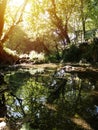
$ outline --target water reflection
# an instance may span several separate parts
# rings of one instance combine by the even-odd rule
[[[15,129],[28,130],[81,130],[97,130],[98,128],[97,121],[98,123],[98,80],[95,81],[94,79],[89,76],[86,77],[86,74],[81,75],[80,73],[68,73],[65,68],[62,68],[58,70],[52,70],[42,69],[36,70],[38,69],[32,69],[28,70],[24,69],[20,69],[17,71],[12,71],[11,73],[7,72],[5,74],[5,80],[7,84],[8,90],[3,93],[5,97],[5,101],[7,108],[7,114],[6,112],[7,122],[12,125],[9,125],[11,129],[13,125]]]

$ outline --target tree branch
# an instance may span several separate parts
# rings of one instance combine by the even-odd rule
[[[13,23],[11,27],[9,29],[5,34],[3,38],[0,40],[0,43],[3,47],[4,42],[8,39],[9,35],[11,34],[13,30],[16,26],[17,25],[22,21],[22,19],[23,13],[27,4],[28,0],[25,0],[25,1],[19,13],[17,11],[16,15],[17,13],[16,18],[15,16],[16,21],[14,22]],[[16,19],[17,17],[17,16],[20,12],[19,18],[18,16],[18,19]]]
[[[11,92],[11,94],[10,92],[11,96],[15,97],[20,105],[21,110],[23,115],[24,115],[24,118],[26,116],[25,112],[23,108],[22,101],[22,99],[21,99],[15,95]]]

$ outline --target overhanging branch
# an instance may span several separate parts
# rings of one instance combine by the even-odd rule
[[[18,17],[19,18],[15,20],[17,21],[13,22],[12,26],[8,29],[10,30],[8,30],[0,41],[0,43],[3,47],[4,42],[8,39],[9,35],[11,34],[13,30],[16,26],[17,25],[22,21],[22,19],[23,13],[27,4],[28,0],[25,0],[23,5],[20,11],[20,15]],[[16,14],[18,15],[18,13]],[[16,15],[16,19],[17,17]]]

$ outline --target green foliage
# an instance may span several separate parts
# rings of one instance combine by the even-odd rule
[[[80,52],[78,47],[76,45],[72,44],[69,48],[64,50],[63,55],[63,59],[66,63],[66,61],[69,62],[78,62],[80,59],[81,52]]]
[[[29,0],[24,10],[21,15],[23,15],[22,16],[19,22],[18,20],[20,15],[21,9],[22,9],[24,5],[15,5],[15,2],[9,1],[8,1],[5,14],[5,18],[4,25],[5,23],[4,30],[4,35],[7,34],[6,38],[9,39],[6,43],[5,45],[13,50],[15,50],[19,53],[28,53],[33,50],[34,50],[38,52],[44,52],[48,55],[49,55],[51,51],[53,53],[49,56],[48,56],[47,60],[54,62],[56,61],[57,62],[61,60],[61,55],[57,55],[62,52],[64,61],[79,61],[80,57],[80,53],[78,52],[78,48],[73,45],[71,46],[69,50],[63,52],[65,45],[66,47],[65,42],[66,42],[70,41],[71,37],[71,36],[75,34],[75,31],[79,31],[83,32],[88,31],[88,32],[92,29],[97,29],[98,25],[96,21],[97,21],[97,15],[98,11],[97,7],[98,3],[96,0],[86,0],[82,1],[78,0],[72,0],[66,1],[68,0],[53,1],[49,1],[41,0],[43,1],[38,0],[38,1],[34,0],[34,1]],[[80,40],[80,41],[84,40],[82,34],[80,39],[76,39],[76,41]],[[17,20],[18,22],[17,26],[13,27],[14,23],[17,23]],[[93,34],[87,34],[87,38],[91,38],[89,37]],[[10,33],[5,33],[8,31]],[[83,24],[84,26],[84,31],[83,28]],[[74,55],[71,54],[74,53]],[[69,36],[70,33],[70,38]],[[87,56],[82,56],[85,57]]]
[[[58,63],[62,60],[61,55],[61,53],[62,55],[61,50],[58,52],[55,51],[48,55],[45,55],[46,59],[47,62]]]
[[[92,44],[88,44],[90,45],[86,48],[86,52],[80,55],[83,55],[81,57],[86,59],[87,61],[92,62],[90,63],[97,62],[98,60],[98,50],[97,52],[98,48],[98,39],[96,38],[94,38],[92,42],[90,43]],[[94,41],[94,39],[95,39],[95,40]]]
[[[17,51],[18,54],[20,54],[24,52],[24,54],[27,47],[28,46],[29,46],[28,44],[27,46],[27,41],[28,43],[29,45],[29,40],[28,40],[27,35],[22,28],[23,27],[17,26],[13,29],[11,36],[10,34],[9,39],[9,43],[7,40],[6,45],[6,47],[11,48],[9,49]]]
[[[31,76],[29,72],[25,72],[19,71],[21,72],[12,73],[11,75],[7,75],[6,78],[7,82],[9,82],[9,86],[14,93],[17,93],[17,89],[21,88],[19,87],[25,84],[30,77]]]
[[[63,53],[63,58],[64,62],[78,62],[82,60],[84,60],[81,62],[92,62],[90,63],[97,62],[98,60],[98,50],[97,52],[98,48],[98,39],[96,38],[95,37],[91,43],[88,42],[88,43],[85,42],[80,44],[79,47],[77,45],[73,44],[70,46],[69,47],[67,50],[66,47]]]

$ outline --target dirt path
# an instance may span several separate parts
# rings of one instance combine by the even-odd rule
[[[21,64],[19,65],[23,68],[56,68],[61,67],[59,66],[61,65],[52,63],[42,64],[27,64],[23,63],[25,64]]]

